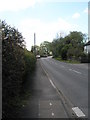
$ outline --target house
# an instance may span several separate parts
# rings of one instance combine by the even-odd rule
[[[84,53],[86,53],[86,54],[90,53],[90,41],[88,41],[84,46]]]

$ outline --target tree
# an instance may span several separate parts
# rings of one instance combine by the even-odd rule
[[[41,54],[40,53],[40,47],[36,45],[31,47],[31,52],[37,55]]]
[[[49,55],[50,55],[51,47],[51,43],[47,41],[44,41],[44,42],[40,44],[40,52],[41,56],[45,55],[43,56],[47,55],[46,56]]]
[[[63,60],[67,60],[67,54],[69,47],[69,45],[65,45],[61,50],[61,57]]]
[[[63,38],[54,39],[52,43],[52,49],[53,55],[54,57],[58,57],[61,56],[63,60],[64,59],[70,59],[74,58],[78,60],[78,59],[81,55],[84,49],[84,46],[83,48],[84,44],[85,34],[81,33],[82,32],[72,31],[74,32],[70,32],[70,34],[69,34]]]

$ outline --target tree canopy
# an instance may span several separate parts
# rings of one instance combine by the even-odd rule
[[[54,58],[55,57],[59,57],[60,55],[62,59],[70,59],[75,58],[76,59],[80,58],[80,57],[83,52],[84,47],[83,46],[84,44],[85,34],[81,33],[82,32],[72,31],[74,32],[69,32],[71,33],[63,38],[54,39],[52,43],[52,50]]]

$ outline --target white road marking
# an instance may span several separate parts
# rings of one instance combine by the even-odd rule
[[[49,79],[50,82],[55,89],[56,89],[56,88],[51,79]]]
[[[73,107],[72,109],[78,117],[85,117],[85,114],[77,107]]]
[[[54,116],[54,113],[52,113],[52,116]]]
[[[80,74],[82,73],[75,70],[72,70],[75,72],[79,74]]]
[[[83,74],[81,72],[71,69],[69,69],[69,70],[79,74]]]
[[[45,69],[42,67],[42,68],[46,74],[52,86],[56,89],[56,87],[53,83]],[[41,64],[41,66],[42,66],[42,65]]]
[[[50,103],[50,107],[52,104],[53,103]]]

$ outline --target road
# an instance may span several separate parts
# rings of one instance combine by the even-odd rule
[[[48,58],[42,58],[37,60],[37,63],[36,70],[32,79],[33,79],[33,82],[31,87],[32,89],[32,97],[29,102],[28,106],[25,107],[23,111],[24,111],[24,114],[21,116],[29,118],[31,117],[38,118],[68,118],[79,117],[83,117],[87,118],[88,116],[88,64],[71,64],[62,62],[55,60],[50,57],[46,57]],[[29,84],[26,86],[30,87]]]

